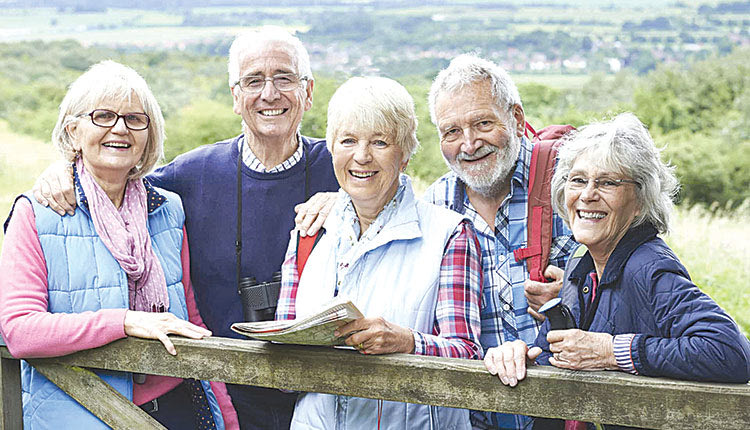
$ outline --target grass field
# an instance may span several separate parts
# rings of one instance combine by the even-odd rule
[[[31,188],[35,179],[51,161],[58,159],[58,154],[51,144],[47,144],[32,138],[8,132],[8,124],[4,121],[0,121],[0,224],[4,223],[12,203],[17,195]]]
[[[750,201],[740,210],[717,217],[699,207],[688,210],[680,208],[676,211],[672,232],[666,239],[688,269],[695,283],[730,313],[740,325],[746,335],[750,334],[750,290],[747,285],[750,274],[750,243],[746,240],[750,235]],[[5,122],[0,121],[0,187],[0,218],[4,221],[15,196],[31,187],[36,177],[53,160],[58,159],[58,154],[51,145],[34,139],[9,132]]]

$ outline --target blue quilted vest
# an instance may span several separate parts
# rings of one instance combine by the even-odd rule
[[[78,206],[74,215],[61,216],[36,202],[32,196],[25,195],[33,205],[37,230],[47,267],[48,277],[49,313],[75,313],[129,307],[127,276],[96,233],[83,193],[79,188]],[[154,251],[164,270],[169,298],[169,312],[187,321],[188,316],[182,280],[181,251],[183,236],[184,213],[179,196],[161,189],[157,190],[147,184],[148,196],[148,227]],[[22,387],[24,428],[29,429],[97,429],[108,428],[105,424],[24,361],[22,361]],[[94,372],[129,400],[133,399],[133,382],[131,373],[97,370]],[[218,404],[208,383],[202,381],[217,428],[224,428]]]

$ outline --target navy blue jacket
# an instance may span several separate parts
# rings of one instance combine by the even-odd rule
[[[566,276],[560,295],[571,310],[580,329],[617,335],[635,333],[631,348],[634,365],[639,374],[688,380],[745,383],[750,379],[750,343],[729,315],[691,281],[685,268],[664,241],[657,237],[657,230],[647,223],[631,229],[618,244],[607,262],[593,303],[585,310],[579,305],[590,301],[589,274],[595,270],[592,258],[587,251],[581,258],[570,258],[565,271]],[[543,325],[536,342],[545,352],[536,360],[541,364],[549,364],[549,345],[545,338],[550,326],[548,322]]]

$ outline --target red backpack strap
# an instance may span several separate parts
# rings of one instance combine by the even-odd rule
[[[298,231],[297,236],[297,262],[298,276],[301,276],[307,261],[313,249],[326,230],[322,228],[314,235],[301,237]]]
[[[538,140],[538,134],[534,128],[533,128],[529,122],[525,122],[525,129],[524,133],[527,138],[531,138],[532,137],[528,135],[530,131],[532,135],[534,139],[534,140]]]
[[[527,231],[527,247],[515,250],[514,255],[516,261],[526,260],[530,279],[541,282],[546,282],[543,273],[549,262],[549,257],[552,241],[553,211],[551,201],[551,182],[555,166],[558,147],[562,144],[561,136],[576,128],[569,126],[548,126],[536,133],[530,162]],[[528,123],[526,128],[533,130]]]

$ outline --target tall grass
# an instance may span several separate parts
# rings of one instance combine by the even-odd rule
[[[739,324],[746,335],[750,334],[750,254],[750,200],[735,211],[708,210],[699,206],[676,208],[672,231],[666,239],[689,271],[694,282],[726,310]],[[6,123],[0,121],[0,223],[4,222],[16,195],[31,188],[35,179],[52,160],[58,159],[58,155],[51,145],[34,139],[9,132]],[[428,185],[417,181],[414,187],[423,190]],[[4,237],[0,235],[0,247]]]
[[[746,201],[735,211],[722,211],[714,208],[710,211],[700,205],[689,208],[679,207],[676,211],[672,226],[673,230],[666,239],[688,270],[694,283],[709,295],[737,321],[746,336],[750,335],[750,264],[750,201]]]

